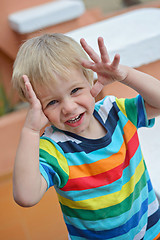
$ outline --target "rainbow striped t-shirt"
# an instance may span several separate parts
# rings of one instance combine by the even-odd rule
[[[71,239],[76,240],[89,239],[94,240],[98,239],[127,240],[150,240],[157,239],[160,234],[160,209],[148,174],[139,142],[137,131],[138,127],[151,127],[154,123],[154,119],[148,121],[142,97],[139,94],[136,98],[128,99],[119,99],[113,96],[106,97],[95,105],[94,116],[106,129],[107,133],[103,138],[97,139],[87,139],[68,132],[61,131],[52,126],[46,128],[44,135],[40,138],[40,170],[47,182],[49,188],[53,186],[55,187],[68,231]]]

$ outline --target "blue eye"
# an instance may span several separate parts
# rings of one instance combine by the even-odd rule
[[[72,94],[76,93],[79,89],[80,88],[76,88],[72,90],[71,93]]]
[[[51,101],[46,105],[49,106],[53,105],[57,103],[57,100],[53,100]]]

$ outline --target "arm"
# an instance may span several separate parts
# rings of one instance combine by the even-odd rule
[[[106,48],[104,44],[103,38],[99,37],[98,39],[98,43],[101,56],[99,57],[91,47],[86,43],[84,39],[80,41],[83,48],[89,56],[93,61],[82,60],[82,65],[87,68],[91,69],[97,73],[98,79],[95,85],[92,87],[91,92],[95,98],[105,85],[109,84],[115,81],[118,81],[132,88],[138,92],[144,98],[145,104],[148,119],[152,118],[160,114],[160,81],[149,75],[138,71],[132,68],[125,66],[119,64],[120,60],[120,55],[116,54],[112,62],[111,62]]]
[[[150,119],[160,115],[160,81],[149,75],[131,68],[128,68],[128,73],[127,78],[123,81],[121,82],[129,86],[135,90],[143,97],[147,114],[148,119]]]
[[[25,85],[26,92],[26,96],[30,104],[30,106],[24,125],[22,129],[20,140],[16,155],[14,167],[13,180],[13,192],[14,198],[17,203],[22,206],[32,206],[36,204],[41,199],[47,188],[47,184],[45,180],[40,173],[39,168],[39,146],[40,130],[48,123],[48,119],[45,116],[42,110],[40,102],[37,98],[32,88],[27,76],[23,76]]]

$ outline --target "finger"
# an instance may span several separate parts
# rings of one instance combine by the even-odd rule
[[[36,95],[33,89],[28,77],[26,76],[28,75],[23,75],[24,85],[25,83],[26,95],[27,99],[30,101],[36,98],[37,99]]]
[[[107,63],[111,61],[110,60],[107,49],[104,43],[104,41],[102,37],[100,37],[98,38],[98,42],[99,50],[101,55],[101,59],[103,63]]]
[[[118,68],[118,66],[120,62],[120,55],[118,54],[117,53],[114,57],[113,61],[111,65],[114,69]]]
[[[100,58],[98,54],[89,46],[85,40],[86,39],[81,38],[83,39],[80,39],[81,46],[82,46],[85,51],[94,62],[96,63],[100,61]]]
[[[100,72],[100,63],[96,63],[89,61],[85,59],[81,60],[81,65],[85,68],[89,69],[97,73],[99,70]]]
[[[98,94],[100,93],[104,86],[103,85],[103,84],[98,81],[93,85],[93,86],[91,90],[91,94],[94,98],[97,97]]]
[[[81,61],[81,65],[86,68],[91,69],[95,63],[85,59],[82,59]]]

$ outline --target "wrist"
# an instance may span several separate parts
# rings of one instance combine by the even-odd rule
[[[28,126],[24,125],[22,129],[22,132],[27,133],[25,132],[33,134],[40,136],[40,130],[37,130]]]
[[[121,74],[121,79],[118,81],[126,85],[128,85],[128,77],[130,69],[129,67],[121,65],[121,70],[120,68]]]

